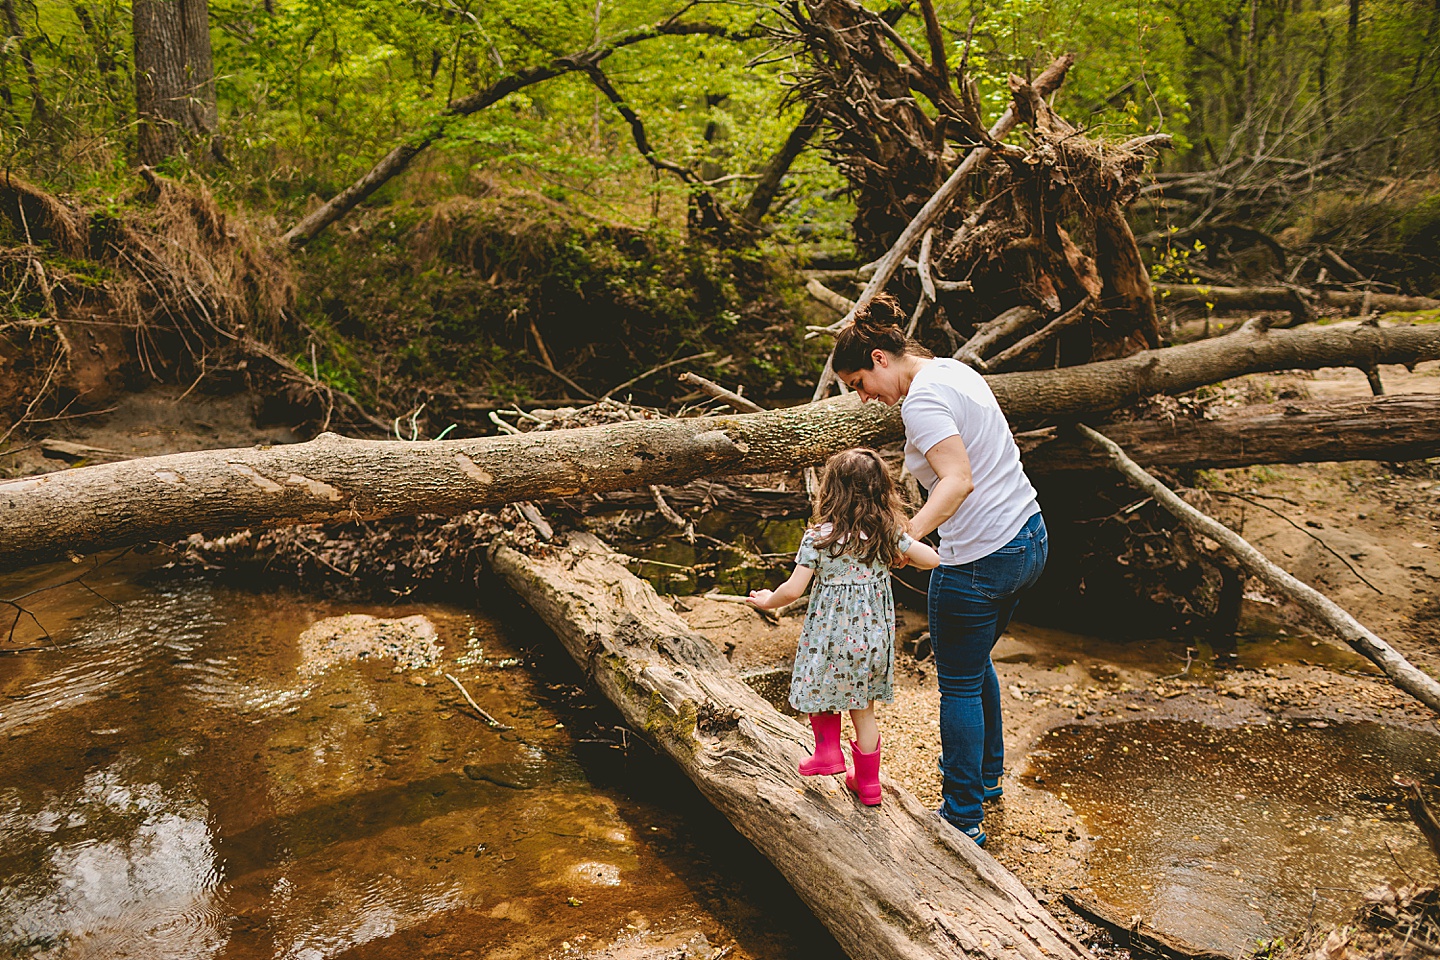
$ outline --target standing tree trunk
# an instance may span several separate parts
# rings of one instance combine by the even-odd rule
[[[11,40],[15,43],[24,66],[32,93],[32,119],[44,123],[48,117],[48,111],[30,49],[17,15],[13,0],[3,0],[4,10]],[[13,103],[6,83],[4,98],[7,104]]]
[[[183,150],[190,142],[207,138],[213,131],[217,119],[207,0],[132,0],[138,129],[137,153],[140,163],[151,166]]]

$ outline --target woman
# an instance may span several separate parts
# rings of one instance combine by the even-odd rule
[[[940,715],[944,801],[939,814],[983,846],[983,801],[1002,795],[1003,745],[999,683],[989,654],[1011,618],[1019,594],[1039,578],[1048,554],[1047,534],[1034,489],[1024,472],[1008,423],[984,377],[959,361],[936,358],[901,332],[902,313],[893,298],[878,298],[837,336],[833,362],[837,376],[865,401],[876,399],[890,405],[904,401],[905,465],[928,492],[928,500],[911,521],[910,532],[917,539],[939,530],[941,565],[932,572],[929,591],[929,622],[941,697]]]

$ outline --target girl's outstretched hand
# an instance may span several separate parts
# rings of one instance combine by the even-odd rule
[[[767,589],[751,590],[747,598],[748,602],[754,606],[761,609],[769,609],[774,591]]]

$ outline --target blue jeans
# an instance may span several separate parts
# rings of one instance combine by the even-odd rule
[[[1004,753],[999,682],[989,654],[1010,621],[1020,593],[1038,581],[1048,556],[1048,537],[1042,514],[1036,513],[1010,542],[979,560],[959,565],[941,565],[932,572],[928,596],[929,624],[939,683],[943,786],[942,818],[964,829],[983,820],[983,783],[997,783],[1003,772]]]

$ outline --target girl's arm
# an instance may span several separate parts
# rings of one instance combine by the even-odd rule
[[[938,478],[925,504],[910,521],[910,535],[918,541],[952,517],[974,488],[968,451],[959,435],[953,435],[933,445],[925,456]]]
[[[928,544],[919,540],[912,539],[912,543],[903,555],[909,566],[924,570],[932,569],[940,565],[940,557],[937,551]]]
[[[761,609],[776,609],[794,601],[804,595],[813,575],[813,568],[797,565],[789,579],[775,590],[756,590],[749,593],[748,600],[751,604]]]

